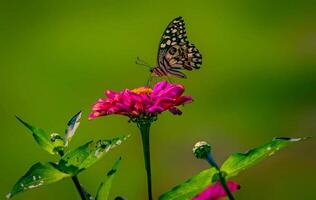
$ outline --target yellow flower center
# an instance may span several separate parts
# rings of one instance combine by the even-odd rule
[[[132,90],[131,91],[138,94],[143,93],[147,94],[151,94],[152,93],[152,89],[147,87],[138,87],[140,88],[136,88]]]

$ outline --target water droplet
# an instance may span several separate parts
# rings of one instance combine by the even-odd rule
[[[302,139],[300,138],[291,138],[290,141],[295,142],[300,141]]]
[[[272,149],[269,145],[269,147],[267,147],[267,150],[270,151]]]
[[[43,185],[44,181],[41,180],[41,181],[36,184],[30,185],[29,184],[28,189],[36,188],[42,185]]]
[[[102,149],[98,149],[97,151],[96,149],[95,156],[98,158],[102,155],[103,151]]]
[[[12,193],[8,193],[7,195],[6,193],[6,198],[9,199],[10,199],[12,195],[10,194]]]
[[[54,140],[61,139],[62,139],[60,135],[57,133],[52,133],[50,136],[51,141],[54,142],[56,141]]]
[[[105,150],[107,153],[111,148],[111,146],[108,146]]]

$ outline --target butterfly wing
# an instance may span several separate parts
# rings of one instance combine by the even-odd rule
[[[186,33],[184,21],[182,17],[177,17],[170,22],[166,28],[162,36],[160,41],[159,46],[158,57],[160,54],[160,53],[165,51],[169,49],[170,47],[175,45],[178,44],[187,42],[187,38]]]
[[[198,69],[202,62],[202,57],[198,50],[196,49],[194,45],[188,42],[187,39],[184,21],[182,17],[177,17],[169,23],[162,36],[159,45],[159,49],[157,58],[158,60],[158,66],[165,69],[172,74],[180,77],[184,77],[184,74],[178,71],[182,69],[188,70],[192,70],[194,68]]]

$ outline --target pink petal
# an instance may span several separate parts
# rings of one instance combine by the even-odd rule
[[[93,111],[105,110],[109,109],[110,106],[111,108],[111,103],[105,102],[107,103],[100,103],[98,102],[94,104],[92,108]]]
[[[98,117],[98,114],[95,112],[91,112],[88,117],[89,120],[94,119]]]
[[[156,113],[154,112],[160,113],[164,111],[165,109],[159,106],[153,106],[151,107],[146,111],[150,113]]]
[[[117,105],[113,106],[110,108],[109,108],[107,113],[110,114],[114,114],[120,109],[116,106]]]
[[[106,115],[106,113],[104,112],[91,112],[88,117],[89,120],[94,119],[98,117]]]
[[[167,97],[170,98],[177,98],[183,94],[184,90],[183,86],[179,85],[170,85],[167,87],[166,88],[155,95],[156,94],[152,94],[152,97],[155,98]]]
[[[130,106],[125,104],[117,103],[116,106],[119,110],[119,111],[123,112],[127,112],[131,111],[131,107]]]
[[[166,110],[173,106],[174,106],[174,104],[175,100],[171,98],[167,98],[167,97],[165,98],[161,98],[156,101],[155,105],[161,107],[162,107]]]
[[[176,106],[186,104],[192,102],[193,100],[191,96],[182,96],[177,99],[175,104]]]
[[[127,90],[126,93],[123,94],[130,100],[133,101],[141,102],[143,99],[142,95],[135,93],[129,90]]]
[[[147,87],[140,87],[133,90],[125,89],[119,92],[108,90],[105,92],[106,98],[99,99],[92,107],[93,112],[89,114],[89,119],[93,119],[100,116],[112,114],[118,114],[130,116],[138,116],[142,113],[146,112],[153,113],[160,113],[166,110],[168,110],[174,114],[181,114],[182,112],[175,107],[192,101],[192,98],[188,96],[182,96],[184,89],[183,85],[179,84],[172,84],[165,81],[161,81],[156,84],[152,90]]]
[[[178,96],[182,95],[184,91],[184,86],[180,84],[176,84],[174,85],[167,90],[168,95],[171,96],[177,97]]]
[[[216,182],[212,185],[211,185],[208,187],[203,191],[192,199],[193,200],[218,200],[223,197],[225,197],[227,196],[225,191],[221,184],[218,182]],[[230,191],[232,192],[236,192],[240,187],[238,184],[232,181],[227,181],[227,185]]]
[[[166,81],[160,81],[162,82],[158,82],[153,88],[153,93],[156,93],[154,94],[158,93],[164,89],[168,84],[168,82]]]
[[[183,112],[175,107],[173,107],[169,109],[170,112],[175,115],[181,115],[182,113]]]
[[[109,98],[113,99],[117,94],[118,96],[118,93],[114,91],[110,90],[106,90],[105,95]]]

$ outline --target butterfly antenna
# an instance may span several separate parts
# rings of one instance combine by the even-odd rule
[[[139,65],[144,66],[148,68],[151,68],[151,66],[146,62],[138,57],[137,56],[136,61],[135,63]]]
[[[137,60],[149,66],[150,66],[147,62],[143,60],[138,57],[137,56]]]
[[[148,68],[152,68],[150,66],[142,63],[136,62],[134,62],[138,65],[139,65],[147,67]]]

